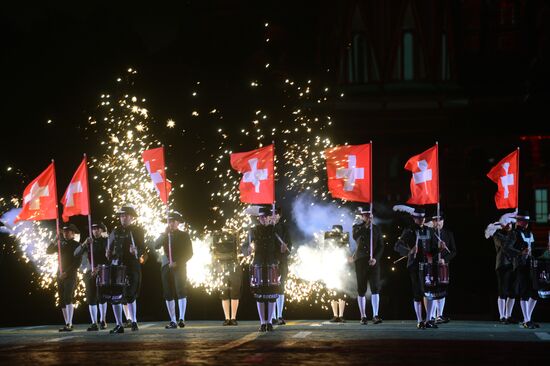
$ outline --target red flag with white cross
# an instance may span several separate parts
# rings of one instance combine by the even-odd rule
[[[366,202],[371,202],[372,198],[371,149],[371,144],[365,144],[361,145],[350,145],[338,146],[324,150],[328,179],[328,187],[332,197],[339,198],[351,201]]]
[[[414,156],[409,159],[405,165],[405,169],[411,171],[412,175],[410,183],[411,196],[407,203],[419,205],[430,204],[436,204],[439,200],[439,185],[438,181],[439,177],[438,168],[438,144],[420,154]]]
[[[145,166],[160,197],[163,203],[167,204],[169,195],[172,187],[170,181],[166,179],[164,152],[164,147],[162,147],[152,149],[143,151],[142,156]]]
[[[72,178],[62,198],[61,202],[64,207],[62,216],[63,221],[67,222],[70,216],[79,215],[88,215],[90,211],[89,200],[87,161],[85,156]]]
[[[487,177],[497,184],[498,189],[495,195],[495,202],[498,209],[516,208],[518,207],[519,175],[519,150],[515,150],[503,159],[488,172]]]
[[[230,159],[232,168],[243,174],[242,178],[239,185],[240,195],[240,200],[245,203],[260,204],[272,204],[274,201],[274,144],[262,148],[246,152],[236,153],[231,154]]]
[[[55,175],[55,169],[53,161],[46,169],[25,188],[23,195],[23,204],[22,209],[16,218],[14,222],[17,222],[21,220],[40,220],[57,219],[57,211]]]

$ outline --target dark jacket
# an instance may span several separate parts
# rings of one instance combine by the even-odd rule
[[[73,240],[69,240],[61,239],[61,268],[63,272],[69,275],[75,275],[81,263],[81,257],[75,257],[74,252],[79,245],[77,241]],[[52,242],[48,247],[46,251],[47,254],[58,254],[58,246],[57,242]]]
[[[281,243],[280,243],[279,239],[276,239],[279,244],[279,251],[278,249],[279,260],[282,265],[288,265],[288,258],[292,250],[292,241],[289,234],[288,230],[285,224],[279,221],[275,226],[275,231],[280,238],[288,247],[288,251],[284,253],[280,253],[280,247]]]
[[[127,227],[118,227],[112,231],[109,236],[107,245],[110,250],[112,250],[112,260],[119,260],[119,263],[134,268],[139,267],[139,257],[145,253],[144,235],[144,231],[142,228],[135,225],[131,225]],[[130,248],[135,244],[137,251],[137,256],[130,253]]]
[[[107,241],[107,237],[101,237],[99,238],[94,238],[92,247],[93,247],[94,266],[105,264],[109,264],[108,263],[106,256]],[[89,265],[91,266],[91,257],[90,252],[88,245],[83,243],[78,246],[74,252],[74,257],[81,257],[85,254],[87,255]]]
[[[367,225],[364,223],[353,226],[353,239],[356,241],[357,247],[354,257],[354,260],[357,260],[361,258],[370,257],[370,225]],[[382,236],[380,228],[376,225],[373,224],[373,256],[376,260],[376,265],[378,265],[383,254],[384,249],[384,245]]]
[[[513,247],[516,241],[516,233],[514,230],[508,231],[498,230],[494,233],[493,237],[496,253],[496,260],[495,269],[507,266],[512,266],[514,258],[521,252]]]
[[[438,241],[432,229],[426,226],[420,227],[416,224],[411,227],[405,229],[394,246],[394,250],[403,256],[408,255],[407,268],[410,268],[426,261],[426,255],[435,255],[438,251]],[[410,249],[414,247],[417,242],[418,246],[418,250],[417,253],[410,253]]]
[[[253,264],[260,265],[264,265],[277,264],[280,256],[280,243],[275,235],[275,227],[272,225],[257,225],[250,230],[250,242],[254,242],[254,255]],[[248,243],[245,243],[244,247],[248,246]]]
[[[441,258],[445,260],[447,263],[455,257],[457,253],[455,241],[453,232],[443,227],[440,231],[440,236],[441,240],[445,242],[447,247],[449,251],[445,250],[441,251]],[[434,231],[437,232],[437,230]]]
[[[531,231],[527,228],[516,227],[516,239],[513,248],[520,252],[513,258],[513,266],[515,270],[519,267],[526,267],[530,266],[532,255],[522,253],[524,249],[528,248],[531,250],[533,249],[534,241],[534,237]]]
[[[184,265],[190,260],[193,255],[193,251],[192,242],[188,233],[180,230],[177,230],[170,233],[171,237],[172,257],[173,262],[179,265]],[[155,242],[155,249],[163,248],[165,256],[169,259],[169,244],[168,237],[167,233],[163,233]]]

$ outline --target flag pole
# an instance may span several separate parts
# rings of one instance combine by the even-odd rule
[[[83,155],[84,159],[85,169],[86,180],[87,194],[88,216],[88,224],[90,243],[90,249],[89,247],[91,266],[93,272],[94,269],[94,263],[93,244],[92,223],[91,216],[90,193],[90,189],[88,175],[87,157],[85,153]]]
[[[438,141],[436,141],[436,152],[437,174],[437,229],[439,241],[441,241],[441,231],[440,226],[439,224],[441,219],[440,214],[440,189],[439,184],[440,186],[439,171],[440,173],[439,164],[439,148]],[[438,260],[441,260],[441,251],[438,251]]]
[[[164,150],[164,145],[162,145],[162,153],[163,157],[164,169],[165,174],[163,183],[164,187],[166,202],[166,214],[167,224],[168,226],[169,218],[169,205],[168,196],[167,183],[166,164]],[[168,235],[169,264],[172,265],[173,261],[172,256],[172,241],[170,229],[169,228],[167,236]]]
[[[59,271],[61,275],[63,272],[61,258],[61,246],[60,233],[59,216],[58,201],[57,190],[56,179],[55,168],[54,159],[51,160],[52,163],[54,172],[53,171],[54,189],[54,197],[56,205],[56,230],[57,234],[58,254],[58,259]]]
[[[273,194],[272,213],[272,220],[275,226],[275,204],[276,200],[275,195],[276,190],[275,189],[275,144],[274,140],[272,140],[273,150]]]
[[[517,147],[517,170],[516,174],[517,176],[516,193],[516,197],[517,199],[515,212],[516,216],[518,214],[519,200],[519,186],[520,176],[519,172],[520,160],[520,149],[521,148]]]
[[[371,139],[370,141],[369,167],[370,173],[369,171],[370,180],[369,184],[370,188],[370,211],[371,215],[370,224],[370,257],[371,261],[373,258],[373,221],[374,217],[373,212],[374,201],[373,196],[373,189],[372,185],[373,179],[372,175],[373,169],[372,165],[373,143]]]

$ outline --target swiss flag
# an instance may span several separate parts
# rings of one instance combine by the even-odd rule
[[[53,161],[46,169],[25,188],[23,195],[23,204],[22,209],[14,221],[15,222],[22,220],[40,220],[57,219],[57,203],[55,177],[55,169]]]
[[[430,204],[436,204],[439,200],[439,184],[438,161],[438,144],[420,154],[410,158],[405,165],[405,169],[412,172],[412,177],[410,183],[411,197],[406,203],[419,205]]]
[[[171,190],[171,183],[166,178],[165,167],[164,148],[162,147],[152,149],[143,151],[142,156],[145,166],[161,199],[163,203],[167,204],[169,194]]]
[[[519,186],[518,182],[519,174],[519,150],[515,150],[503,159],[488,172],[487,176],[498,185],[498,189],[495,195],[495,202],[498,209],[514,208],[518,208],[518,194]]]
[[[372,198],[371,191],[372,187],[371,162],[371,144],[365,144],[361,145],[352,145],[338,146],[324,150],[326,161],[328,180],[328,187],[332,197],[339,198],[351,201],[367,202],[371,202]]]
[[[240,196],[241,202],[256,204],[272,204],[274,201],[274,144],[262,148],[248,152],[236,153],[231,154],[230,159],[232,168],[244,174],[239,184]]]
[[[62,216],[63,221],[67,222],[70,216],[79,215],[88,215],[90,211],[88,182],[87,161],[86,157],[84,157],[80,165],[73,176],[62,198],[61,202],[64,207]]]

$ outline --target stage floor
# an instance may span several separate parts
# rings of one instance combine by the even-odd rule
[[[386,321],[382,324],[362,326],[356,320],[341,324],[333,324],[325,321],[303,320],[292,320],[283,326],[276,326],[274,332],[262,333],[257,332],[258,322],[241,321],[238,326],[222,326],[220,321],[189,321],[184,329],[164,329],[165,322],[150,322],[140,323],[140,331],[132,332],[128,328],[124,334],[109,335],[108,331],[86,332],[87,325],[77,324],[73,332],[58,333],[59,326],[38,326],[11,328],[0,328],[0,363],[13,365],[74,364],[156,364],[182,365],[187,364],[259,364],[288,365],[350,364],[465,365],[506,365],[514,363],[530,364],[536,362],[546,363],[550,354],[550,323],[545,323],[537,330],[522,329],[517,325],[503,325],[493,322],[453,321],[436,329],[417,330],[414,321]]]

